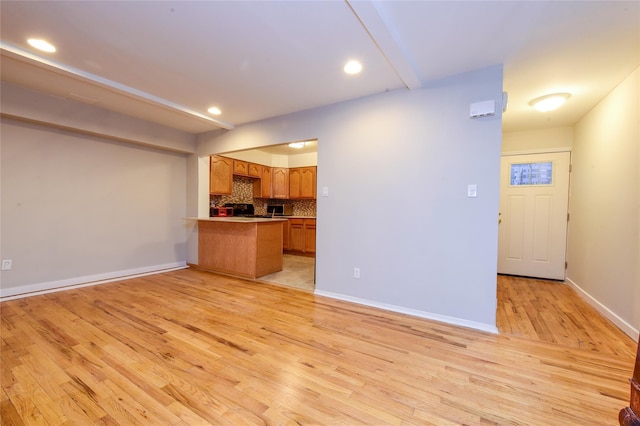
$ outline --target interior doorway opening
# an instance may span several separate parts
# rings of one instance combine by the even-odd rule
[[[317,205],[316,201],[317,187],[317,140],[302,141],[215,154],[230,159],[234,162],[246,162],[250,165],[255,164],[270,169],[271,173],[262,178],[234,173],[230,188],[225,194],[209,194],[210,206],[250,205],[252,216],[269,216],[274,210],[288,221],[283,223],[283,267],[281,271],[258,277],[256,281],[282,285],[312,292],[315,290],[316,220]],[[271,186],[278,185],[278,189],[264,189],[264,184]],[[283,179],[282,170],[292,172]],[[301,190],[293,190],[299,183]],[[286,191],[282,192],[282,185],[286,186]]]

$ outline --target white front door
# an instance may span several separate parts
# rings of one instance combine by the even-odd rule
[[[560,280],[564,280],[567,231],[570,155],[569,151],[556,153],[503,156],[501,160],[501,179],[499,233],[498,273]]]

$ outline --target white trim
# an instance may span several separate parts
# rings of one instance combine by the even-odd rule
[[[471,321],[459,318],[441,315],[418,310],[411,309],[400,306],[372,301],[355,297],[329,292],[319,290],[315,290],[313,294],[326,297],[345,301],[367,306],[383,309],[389,311],[400,313],[440,322],[462,327],[474,329],[494,334],[499,334],[498,328],[494,325]]]
[[[0,289],[0,301],[4,301],[37,295],[74,289],[127,279],[187,268],[186,262],[176,262],[168,264],[157,265],[107,273],[66,279],[62,280],[28,285],[4,289]]]
[[[568,152],[572,152],[572,147],[559,147],[555,148],[550,148],[536,149],[517,151],[506,151],[501,153],[501,156],[528,155],[533,154],[544,154],[551,153]]]
[[[639,330],[634,327],[616,314],[584,290],[569,278],[565,280],[584,300],[606,318],[619,328],[626,334],[637,342],[640,338],[639,334],[640,334]]]

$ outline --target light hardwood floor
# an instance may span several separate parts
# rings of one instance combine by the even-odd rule
[[[629,348],[630,339],[619,329],[578,296],[569,285],[559,282],[508,276],[498,276],[497,297],[498,302],[497,325],[502,334],[523,337],[606,354],[627,356],[633,355],[635,346]]]
[[[2,392],[0,404],[3,425],[37,424],[204,425],[298,424],[569,425],[616,425],[617,411],[627,404],[636,344],[625,335],[590,328],[591,320],[578,327],[587,330],[583,336],[594,344],[577,346],[540,339],[540,326],[515,326],[519,322],[536,322],[532,314],[527,321],[521,313],[544,307],[542,302],[532,308],[514,306],[517,284],[499,284],[509,299],[498,312],[511,334],[494,335],[320,297],[304,291],[225,277],[195,270],[184,270],[0,303],[2,324],[1,371]],[[550,302],[573,306],[576,295],[560,291]]]

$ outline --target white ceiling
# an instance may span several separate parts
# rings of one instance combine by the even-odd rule
[[[497,64],[504,63],[504,90],[510,94],[502,129],[509,131],[574,124],[640,64],[640,2],[604,1],[348,1],[4,1],[0,2],[1,71],[3,80],[110,109],[193,133],[199,133],[397,89],[412,90],[428,86],[445,77]],[[540,114],[527,105],[530,99],[555,91],[570,92],[572,96],[560,110],[552,113]],[[27,37],[43,37],[57,46],[57,53],[48,54],[36,51],[26,43]],[[365,67],[359,76],[344,75],[342,65],[351,58],[360,60]],[[216,117],[205,112],[212,104],[221,107],[223,114]]]

